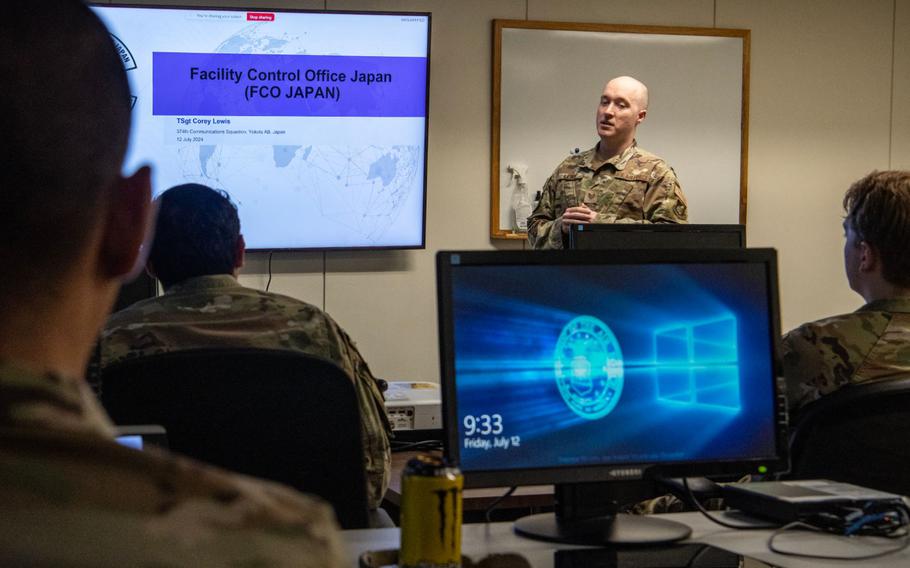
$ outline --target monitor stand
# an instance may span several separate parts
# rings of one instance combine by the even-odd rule
[[[654,484],[649,482],[603,482],[605,483],[559,484],[555,485],[556,512],[526,516],[515,521],[513,530],[520,535],[535,539],[554,542],[595,545],[650,545],[667,544],[685,539],[691,535],[691,529],[687,526],[676,522],[645,515],[640,516],[618,513],[619,503],[630,503],[654,495]]]

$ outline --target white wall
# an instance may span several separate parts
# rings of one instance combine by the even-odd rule
[[[783,329],[789,329],[805,321],[857,308],[863,301],[847,287],[842,264],[842,195],[851,182],[872,170],[890,168],[892,18],[894,7],[892,0],[844,0],[828,2],[752,2],[748,0],[718,1],[717,25],[752,29],[751,102],[747,233],[750,245],[772,246],[778,249]]]
[[[910,28],[910,0],[896,0],[893,36],[896,31],[892,75],[894,79],[894,85],[892,93],[892,118],[891,122],[892,132],[890,162],[890,168],[910,169],[910,36],[905,31]]]
[[[349,331],[377,375],[389,379],[438,380],[434,255],[437,250],[459,248],[521,248],[521,243],[489,240],[489,197],[492,18],[598,22],[626,24],[748,28],[752,30],[748,206],[748,237],[750,246],[774,246],[779,252],[783,328],[860,306],[862,300],[848,289],[842,269],[841,197],[851,182],[874,169],[910,168],[910,37],[901,31],[910,28],[910,0],[574,0],[393,0],[247,1],[222,5],[256,5],[307,8],[428,11],[433,13],[427,211],[427,250],[418,251],[339,253],[275,253],[271,289],[321,305]],[[249,285],[265,287],[266,254],[250,258],[242,281]]]

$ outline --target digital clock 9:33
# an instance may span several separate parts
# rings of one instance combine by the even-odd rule
[[[500,435],[503,431],[503,422],[501,414],[482,414],[478,415],[467,415],[463,417],[464,435],[469,437],[476,434],[481,436],[492,435]]]

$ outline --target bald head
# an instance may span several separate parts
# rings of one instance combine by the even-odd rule
[[[619,76],[608,81],[605,86],[604,91],[612,87],[618,92],[623,94],[638,106],[640,109],[647,110],[648,106],[648,87],[640,81],[630,76]]]
[[[607,159],[622,152],[634,142],[637,127],[644,119],[647,113],[648,97],[647,87],[635,78],[622,75],[607,82],[601,95],[596,117],[596,129],[601,141],[598,147],[599,158]]]

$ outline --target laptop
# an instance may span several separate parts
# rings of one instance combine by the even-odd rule
[[[125,446],[138,450],[142,450],[150,446],[166,449],[168,448],[167,434],[165,428],[159,425],[126,425],[124,426],[115,426],[115,433],[116,441]]]

